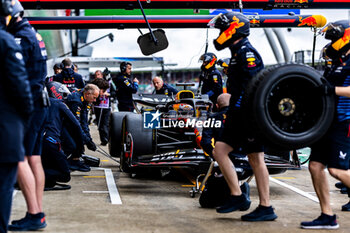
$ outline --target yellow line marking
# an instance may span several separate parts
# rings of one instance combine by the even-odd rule
[[[103,162],[109,162],[109,160],[100,160]]]
[[[176,152],[177,155],[180,151],[180,150],[179,148]]]
[[[82,176],[85,178],[105,178],[105,176]]]
[[[285,180],[292,179],[297,179],[294,177],[274,177],[272,178]]]

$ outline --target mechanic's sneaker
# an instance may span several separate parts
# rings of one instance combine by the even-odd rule
[[[30,214],[27,212],[26,213],[26,214],[24,218],[17,220],[15,220],[11,221],[12,226],[14,224],[22,223],[20,222],[26,221],[26,218],[28,218]]]
[[[250,187],[248,183],[246,182],[244,182],[240,187],[241,191],[246,197],[249,202],[250,200]]]
[[[35,214],[31,214],[27,213],[25,217],[23,219],[19,220],[12,221],[12,224],[8,226],[8,230],[13,231],[35,231],[46,227],[45,214],[41,212],[42,213]]]
[[[107,142],[101,142],[100,146],[101,145],[102,146],[106,146],[108,144],[108,140]]]
[[[339,189],[346,188],[346,186],[341,182],[337,182],[335,185],[335,187]]]
[[[75,171],[88,172],[91,170],[90,167],[81,161],[79,160],[74,160],[70,159],[72,160],[68,160],[69,164],[69,167],[71,171]]]
[[[340,193],[343,194],[348,194],[349,193],[349,189],[346,187],[344,187],[340,189]]]
[[[272,206],[267,207],[259,205],[254,211],[248,214],[241,216],[241,220],[246,221],[272,221],[276,219],[277,219],[277,215],[276,215]]]
[[[339,224],[338,224],[336,219],[336,215],[331,216],[323,213],[321,213],[321,215],[316,219],[310,222],[302,222],[301,224],[301,228],[306,229],[337,229],[339,228]]]
[[[350,200],[348,203],[342,206],[342,211],[350,211]]]
[[[227,213],[232,212],[237,210],[244,211],[249,209],[251,202],[247,197],[246,195],[242,193],[240,196],[236,196],[230,195],[230,196],[224,205],[217,207],[216,211],[219,213]]]

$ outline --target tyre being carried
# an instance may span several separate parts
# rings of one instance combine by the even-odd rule
[[[323,95],[320,90],[321,85],[327,81],[314,69],[308,66],[300,64],[285,64],[270,67],[262,71],[249,83],[244,97],[245,101],[245,106],[250,114],[249,117],[254,128],[258,130],[260,135],[268,145],[290,150],[308,146],[322,137],[331,125],[335,110],[334,96],[330,95]]]

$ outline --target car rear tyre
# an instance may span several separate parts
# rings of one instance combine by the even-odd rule
[[[123,147],[122,155],[120,161],[121,170],[125,172],[131,172],[132,166],[132,162],[137,159],[138,156],[152,154],[154,151],[153,129],[145,129],[143,126],[143,119],[141,114],[129,114],[124,117],[122,125],[122,139]]]
[[[122,135],[121,137],[122,131],[122,124],[124,116],[128,114],[134,114],[130,112],[114,112],[110,115],[109,132],[109,141],[108,145],[109,149],[109,152],[112,157],[120,157],[120,155],[122,151],[122,141],[121,143]]]

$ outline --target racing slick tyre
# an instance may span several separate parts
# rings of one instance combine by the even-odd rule
[[[112,157],[120,157],[120,155],[122,151],[122,145],[121,141],[122,137],[121,138],[122,132],[122,123],[124,116],[128,114],[133,114],[130,112],[114,112],[110,114],[109,129],[109,141],[108,145],[109,149],[109,152]]]
[[[127,172],[132,172],[137,171],[135,167],[133,170],[132,166],[133,161],[137,161],[138,156],[150,154],[154,153],[154,149],[153,130],[151,129],[145,129],[143,126],[143,119],[141,114],[129,114],[124,117],[122,125],[122,140],[123,146],[122,155],[120,159],[120,167],[122,171]]]
[[[327,81],[314,69],[308,66],[300,64],[285,64],[270,67],[262,71],[248,84],[244,98],[245,109],[248,117],[251,119],[252,129],[257,129],[260,136],[265,140],[266,144],[278,148],[291,150],[308,146],[322,137],[331,125],[335,111],[335,95],[326,95],[321,92],[321,85]]]

